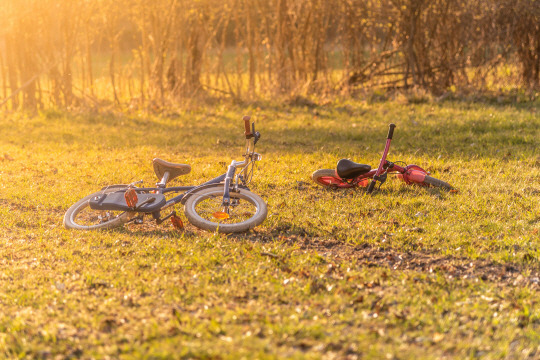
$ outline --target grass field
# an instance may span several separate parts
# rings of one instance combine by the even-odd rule
[[[37,115],[7,114],[0,117],[0,358],[194,358],[199,359],[278,358],[337,359],[540,358],[540,116],[538,103],[504,104],[450,101],[440,103],[356,102],[334,103],[311,108],[273,104],[232,107],[225,105],[157,115],[133,114],[70,114],[52,111]],[[149,222],[106,232],[71,232],[62,228],[62,217],[71,204],[106,185],[143,179],[147,185],[157,182],[150,163],[153,157],[192,165],[192,172],[173,184],[200,183],[223,172],[232,158],[240,159],[243,144],[241,115],[251,113],[262,136],[257,149],[263,155],[251,188],[269,203],[268,219],[253,232],[231,236],[208,233],[189,226],[181,233],[168,224],[157,226]],[[389,160],[418,164],[459,189],[457,193],[406,186],[393,177],[371,197],[361,191],[326,190],[310,182],[313,170],[333,167],[342,156],[375,166],[381,155],[389,122],[397,124]]]

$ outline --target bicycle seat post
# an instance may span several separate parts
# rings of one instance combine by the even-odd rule
[[[165,171],[163,176],[161,180],[155,185],[160,188],[165,188],[166,186],[166,184],[169,178],[169,171]]]

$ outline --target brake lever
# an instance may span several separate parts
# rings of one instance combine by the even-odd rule
[[[388,176],[388,172],[386,170],[380,177],[379,175],[379,179],[380,183],[379,188],[380,190],[380,188],[385,181],[386,181]]]
[[[387,179],[388,174],[386,170],[380,177],[379,175],[379,183],[380,181],[377,191],[379,191],[381,187]]]
[[[261,136],[260,132],[256,131],[255,133],[254,131],[254,145],[258,142]],[[253,125],[254,127],[254,124]]]

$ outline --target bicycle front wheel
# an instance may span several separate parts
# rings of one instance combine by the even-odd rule
[[[80,200],[69,208],[65,214],[63,222],[65,227],[69,229],[88,230],[109,229],[122,226],[124,224],[128,221],[128,212],[122,211],[112,211],[108,210],[104,211],[91,209],[88,202],[93,198],[104,193],[109,193],[118,191],[121,189],[115,187],[86,196]]]
[[[424,180],[423,183],[426,184],[436,187],[442,188],[448,190],[453,190],[454,188],[449,184],[443,181],[433,177],[426,175]]]
[[[259,225],[266,219],[267,213],[267,206],[263,199],[257,195],[245,189],[240,189],[236,192],[230,191],[230,198],[231,202],[227,210],[222,205],[224,190],[224,185],[217,185],[212,187],[203,189],[192,194],[186,202],[184,209],[186,216],[191,224],[202,229],[209,231],[217,231],[221,233],[230,233],[243,232],[253,228]]]

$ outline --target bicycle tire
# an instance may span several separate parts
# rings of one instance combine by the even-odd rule
[[[231,205],[230,210],[233,206],[233,213],[228,215],[231,216],[219,223],[210,211],[220,211],[224,190],[224,185],[217,185],[212,187],[203,189],[192,194],[186,202],[184,208],[185,215],[190,223],[199,228],[209,231],[217,231],[221,233],[234,233],[247,231],[259,225],[266,219],[267,213],[267,206],[263,199],[259,196],[246,189],[239,189],[238,192],[229,192],[232,202],[238,201],[238,205]],[[255,207],[254,214],[249,213],[250,206],[244,206],[245,202]],[[210,208],[204,215],[201,208],[207,204]],[[244,213],[238,213],[245,208],[249,209]],[[208,200],[205,205],[201,205],[205,200]],[[244,220],[247,215],[249,217]],[[238,222],[234,221],[241,220]]]
[[[114,211],[102,211],[90,209],[89,202],[93,197],[103,194],[117,191],[122,188],[116,187],[112,187],[102,191],[94,193],[85,197],[77,202],[68,209],[63,220],[64,227],[68,229],[85,230],[97,230],[110,229],[122,226],[128,221],[128,212],[113,212],[118,214],[114,216],[114,218],[102,221],[98,215],[100,213],[105,213],[110,214]],[[83,212],[87,208],[89,209],[87,217],[97,216],[98,223],[94,225],[84,225],[77,223],[77,216]]]
[[[435,187],[443,188],[449,190],[453,190],[454,188],[449,184],[443,181],[433,177],[426,175],[424,180],[423,183]]]
[[[353,185],[343,181],[341,178],[337,177],[334,169],[320,169],[315,171],[312,175],[312,180],[317,184],[324,187],[328,187],[349,188],[353,186]]]

